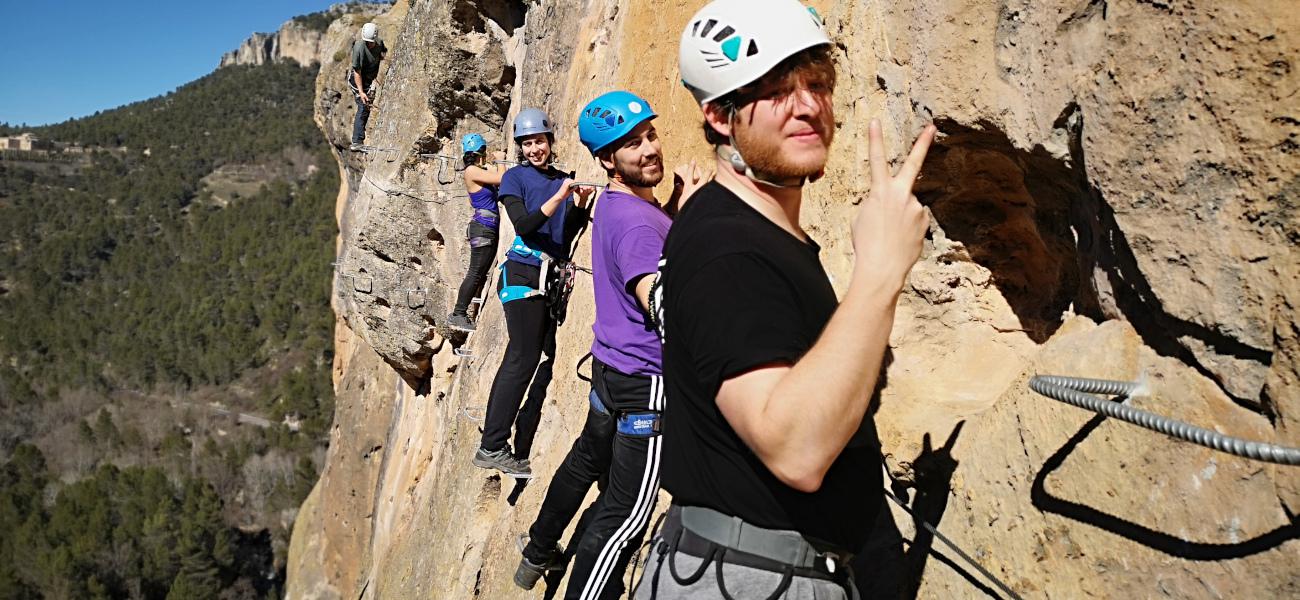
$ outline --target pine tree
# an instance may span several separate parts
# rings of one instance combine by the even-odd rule
[[[180,567],[167,598],[171,600],[215,600],[222,589],[221,567],[228,567],[233,560],[233,549],[227,529],[221,519],[221,500],[211,486],[198,480],[191,480],[186,483],[177,551],[180,557]]]

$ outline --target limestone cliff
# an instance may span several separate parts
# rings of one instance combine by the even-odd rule
[[[322,45],[327,33],[314,28],[305,16],[285,22],[276,32],[254,32],[238,48],[223,54],[218,67],[233,65],[260,65],[272,62],[291,61],[305,67],[320,63],[331,57],[322,55]],[[366,18],[380,13],[386,7],[353,2],[333,5],[320,16],[320,20],[345,18],[349,21]]]
[[[1297,103],[1300,15],[1280,2],[1115,2],[1104,0],[922,0],[906,3],[816,1],[835,42],[841,77],[835,96],[838,133],[827,177],[808,188],[803,219],[838,287],[844,288],[852,259],[846,222],[866,187],[866,125],[873,116],[884,121],[891,154],[900,155],[925,122],[935,121],[943,134],[926,165],[917,193],[933,214],[932,234],[900,304],[877,420],[891,473],[916,510],[1024,597],[1294,597],[1300,594],[1300,472],[1216,453],[1037,397],[1025,385],[1035,372],[1150,381],[1154,393],[1133,404],[1235,435],[1300,446],[1300,256],[1300,107]],[[601,174],[577,141],[574,117],[585,101],[614,87],[635,90],[654,104],[669,163],[710,157],[699,132],[699,112],[676,78],[676,36],[701,0],[400,1],[378,20],[391,49],[368,131],[372,154],[346,152],[354,105],[342,82],[346,65],[325,60],[317,83],[317,121],[337,151],[344,184],[337,207],[340,235],[333,301],[337,314],[336,415],[326,469],[297,519],[288,570],[291,598],[527,598],[511,584],[516,536],[525,530],[584,415],[586,390],[572,368],[591,343],[591,280],[580,278],[559,341],[558,365],[533,453],[537,483],[521,488],[469,465],[478,437],[476,423],[505,343],[499,303],[488,301],[475,336],[454,335],[441,326],[468,260],[463,231],[470,212],[452,168],[418,154],[456,154],[454,141],[467,132],[486,132],[493,147],[505,147],[504,127],[521,107],[543,106],[557,125],[559,158],[586,180]],[[1002,595],[896,509],[863,567],[881,596],[940,598]],[[345,48],[362,23],[339,21],[322,40],[322,57]],[[585,239],[576,254],[584,264],[591,251]]]

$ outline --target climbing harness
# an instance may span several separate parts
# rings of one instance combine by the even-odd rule
[[[619,412],[617,420],[617,432],[628,437],[647,438],[656,437],[662,433],[662,417],[660,411],[637,411],[633,412]]]
[[[775,600],[785,594],[795,576],[831,581],[843,587],[848,595],[856,600],[857,594],[851,567],[852,554],[818,550],[796,531],[775,530],[758,527],[737,518],[707,508],[695,506],[674,506],[669,509],[669,524],[661,538],[659,549],[660,561],[667,557],[669,574],[679,585],[690,586],[702,578],[710,565],[715,565],[716,583],[724,599],[732,600],[723,577],[723,564],[730,564],[782,574],[781,580],[766,599]],[[684,577],[677,572],[676,557],[679,552],[702,559],[695,572]]]
[[[640,584],[640,580],[636,574],[639,567],[647,565],[649,556],[644,554],[652,546],[662,526],[668,515],[665,512],[660,514],[651,527],[647,538],[634,553],[630,562],[630,566],[631,576],[629,580],[633,583],[627,597],[635,599]]]
[[[649,438],[659,436],[662,432],[662,411],[652,410],[620,410],[609,407],[601,400],[597,392],[594,388],[589,391],[588,399],[592,409],[602,414],[612,416],[616,423],[616,432],[626,437]],[[592,355],[588,353],[579,363],[579,365]]]
[[[558,324],[563,324],[567,316],[568,300],[572,293],[576,280],[576,274],[580,271],[592,274],[591,269],[577,265],[572,259],[563,261],[559,261],[550,274],[555,279],[549,286],[547,297],[552,316]],[[577,248],[591,221],[588,219],[579,230],[570,243],[571,254]],[[594,210],[594,200],[590,210]]]
[[[572,261],[561,261],[556,263],[548,274],[552,281],[548,283],[543,291],[546,295],[548,304],[551,310],[552,317],[556,319],[557,323],[562,324],[567,316],[567,305],[576,281],[576,274],[581,268]]]
[[[502,260],[499,265],[501,284],[501,288],[498,295],[503,304],[514,301],[529,298],[546,294],[548,279],[547,275],[551,260],[544,252],[530,247],[517,235],[508,251],[540,261],[539,287],[535,289],[524,285],[509,285],[507,277],[507,266],[510,260]]]
[[[1142,383],[1045,375],[1038,375],[1030,379],[1029,386],[1036,393],[1055,400],[1111,417],[1185,441],[1244,458],[1286,465],[1300,465],[1300,449],[1228,436],[1217,432],[1155,414],[1124,403],[1104,400],[1092,395],[1099,394],[1128,397],[1143,394],[1146,388]]]
[[[590,351],[581,358],[575,366],[575,373],[578,379],[590,383],[592,382],[592,377],[583,375],[581,371],[582,365],[593,358],[593,354]]]
[[[484,220],[489,221],[495,224],[499,224],[500,216],[498,211],[482,208],[475,208],[473,216],[476,220],[480,218]],[[471,246],[474,247],[473,244],[477,238],[470,237]]]

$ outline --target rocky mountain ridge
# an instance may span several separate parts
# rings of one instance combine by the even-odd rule
[[[902,6],[856,1],[815,3],[837,45],[837,140],[825,178],[808,188],[802,217],[837,288],[843,290],[853,258],[845,223],[866,188],[866,125],[878,116],[896,158],[923,124],[934,120],[942,132],[916,191],[933,215],[931,236],[900,302],[877,420],[894,489],[909,500],[912,514],[892,508],[857,571],[878,595],[935,598],[1001,596],[992,585],[933,539],[920,522],[930,522],[1023,597],[1289,597],[1299,594],[1300,472],[1195,447],[1044,399],[1027,390],[1028,377],[1041,373],[1151,381],[1152,395],[1130,401],[1140,407],[1242,437],[1300,446],[1300,326],[1300,225],[1297,221],[1300,119],[1290,95],[1300,84],[1294,60],[1300,45],[1300,17],[1269,2],[1114,3],[1103,0],[925,1]],[[534,517],[547,481],[581,425],[587,390],[573,368],[591,343],[591,281],[580,278],[558,344],[557,367],[531,461],[540,479],[525,487],[469,466],[478,438],[476,423],[505,343],[499,304],[488,300],[476,334],[468,338],[442,326],[468,258],[463,230],[470,214],[453,163],[455,142],[465,132],[485,133],[493,147],[506,147],[504,128],[521,107],[545,106],[558,129],[558,158],[588,181],[601,177],[574,135],[577,110],[609,88],[631,88],[655,105],[668,163],[712,158],[699,135],[699,112],[676,79],[676,39],[686,19],[703,1],[461,0],[455,3],[401,1],[378,20],[391,49],[367,134],[372,153],[346,152],[354,104],[342,82],[345,65],[325,62],[317,82],[317,122],[336,149],[343,182],[337,205],[340,233],[335,285],[337,410],[327,466],[296,523],[289,568],[291,598],[526,598],[509,580],[518,556],[513,542]],[[359,27],[334,24],[322,52],[346,47]]]
[[[313,26],[314,21],[330,22],[347,15],[349,19],[363,19],[382,13],[388,5],[352,2],[335,4],[322,13],[288,20],[275,32],[254,32],[237,48],[223,54],[218,68],[233,65],[262,65],[270,62],[291,61],[305,67],[316,65],[323,61],[321,44],[327,33]]]

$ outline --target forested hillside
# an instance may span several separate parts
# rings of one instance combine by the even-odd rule
[[[283,550],[294,510],[313,483],[332,409],[329,375],[332,317],[328,302],[338,173],[311,118],[315,71],[290,64],[224,68],[164,96],[32,131],[43,139],[86,146],[84,155],[7,153],[0,161],[0,502],[0,598],[55,597],[259,597],[279,594]],[[253,194],[221,190],[213,173],[231,170],[265,174],[252,182]],[[1,125],[0,135],[18,131]]]

